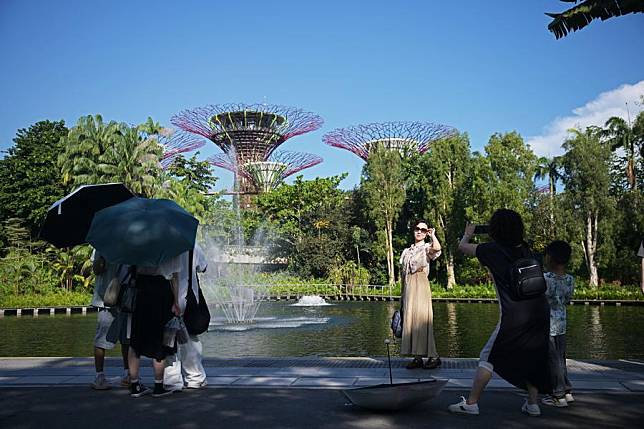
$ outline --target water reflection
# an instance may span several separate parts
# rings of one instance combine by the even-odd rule
[[[292,306],[287,302],[270,302],[263,305],[258,315],[260,323],[241,332],[215,328],[203,335],[205,357],[269,356],[382,356],[387,353],[382,340],[391,337],[389,325],[392,313],[399,305],[395,302],[336,302],[329,306],[305,307]],[[641,339],[644,322],[644,307],[604,307],[576,305],[569,307],[568,338],[568,355],[572,358],[599,359],[631,358],[644,360],[644,343]],[[96,314],[87,315],[26,317],[7,317],[0,319],[0,356],[92,356],[92,342],[96,325]],[[498,306],[493,304],[434,303],[435,335],[439,352],[444,357],[476,357],[498,321]],[[392,353],[397,354],[400,346],[397,342],[392,344]],[[110,352],[110,356],[118,356],[118,349]]]

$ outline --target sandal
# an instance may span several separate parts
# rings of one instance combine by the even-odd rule
[[[434,369],[440,367],[442,363],[440,357],[435,357],[437,358],[429,357],[428,360],[423,366],[424,369]]]
[[[422,358],[414,358],[413,360],[406,365],[406,369],[414,369],[423,368],[424,365],[423,362]]]

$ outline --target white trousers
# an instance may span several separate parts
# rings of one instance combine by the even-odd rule
[[[206,374],[202,362],[202,344],[197,336],[190,336],[189,341],[185,344],[178,344],[178,351],[176,355],[168,356],[165,360],[164,383],[166,388],[173,390],[181,390],[185,386],[198,388],[206,382]]]

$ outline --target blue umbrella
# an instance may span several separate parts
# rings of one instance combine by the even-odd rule
[[[193,248],[198,224],[198,220],[173,201],[164,199],[131,198],[131,199],[99,211],[95,215],[86,237],[87,241],[112,263],[145,266],[157,266],[169,259]]]

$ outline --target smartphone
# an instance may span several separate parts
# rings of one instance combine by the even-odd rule
[[[489,225],[476,225],[474,230],[474,234],[478,235],[487,234],[489,233]]]

